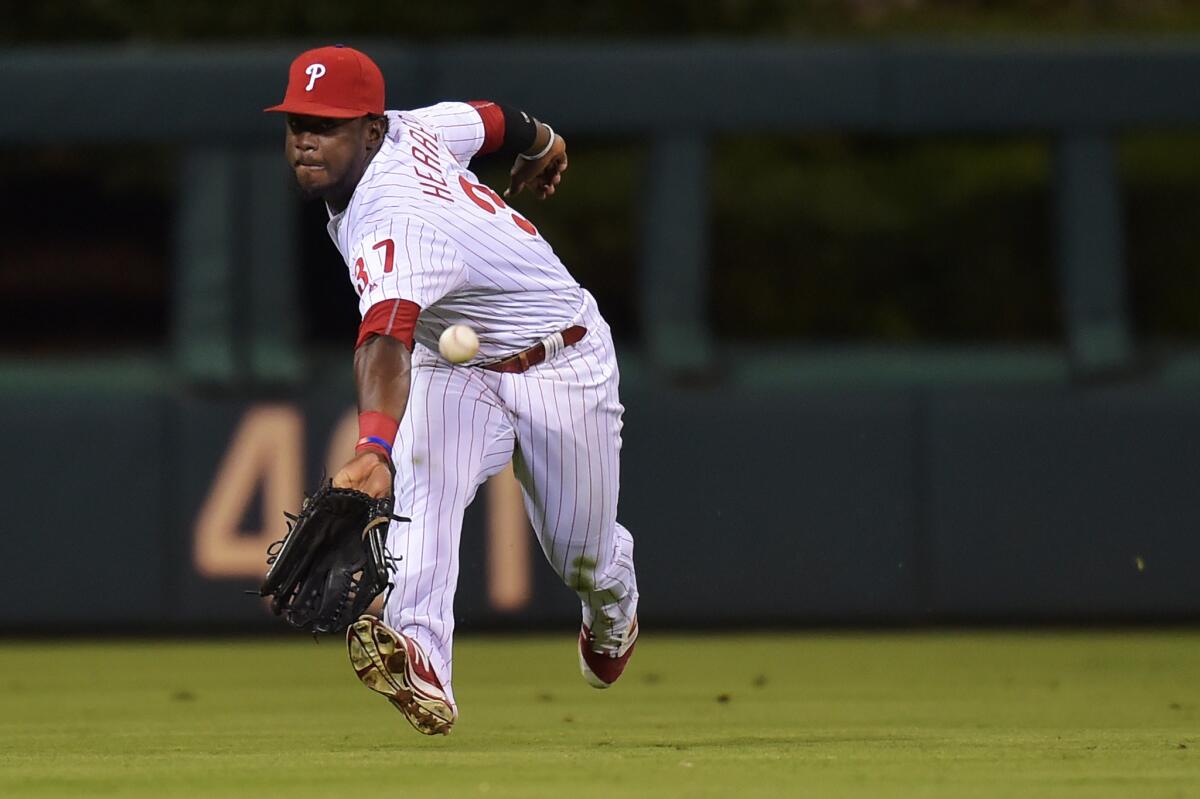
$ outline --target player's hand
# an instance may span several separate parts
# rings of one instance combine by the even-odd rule
[[[545,199],[554,194],[568,165],[565,140],[562,136],[556,134],[554,143],[548,153],[534,162],[521,158],[516,159],[510,172],[510,184],[504,192],[505,197],[517,195],[527,187],[540,199]]]
[[[385,456],[372,450],[368,450],[357,454],[341,468],[332,481],[334,487],[355,489],[376,498],[391,496],[393,492],[393,474],[389,464],[384,460]]]

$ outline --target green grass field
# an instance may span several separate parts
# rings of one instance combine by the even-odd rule
[[[654,797],[1200,797],[1200,632],[828,634],[661,636],[648,629],[626,676],[609,692],[590,690],[577,674],[571,636],[460,639],[456,654],[460,722],[449,738],[425,738],[351,676],[341,643],[291,639],[211,642],[0,642],[0,797],[98,796],[341,797]]]

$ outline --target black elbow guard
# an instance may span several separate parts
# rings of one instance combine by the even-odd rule
[[[476,156],[485,156],[497,154],[513,157],[528,150],[532,145],[536,137],[537,125],[534,119],[522,111],[511,107],[490,101],[472,101],[468,104],[474,107],[481,117],[484,129],[484,140]]]
[[[507,106],[499,105],[505,120],[505,132],[503,142],[498,149],[500,153],[514,157],[518,154],[528,151],[535,141],[537,129],[537,124],[535,120],[523,111]]]

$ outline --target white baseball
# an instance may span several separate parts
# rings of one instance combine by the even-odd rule
[[[452,363],[458,364],[466,362],[475,356],[479,348],[479,340],[475,332],[468,325],[456,324],[448,327],[444,330],[439,339],[439,350],[442,356]]]

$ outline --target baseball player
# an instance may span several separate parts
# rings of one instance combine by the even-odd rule
[[[287,114],[285,155],[305,196],[324,199],[329,213],[328,232],[346,262],[362,316],[354,357],[361,434],[355,452],[333,481],[380,498],[394,491],[397,511],[413,518],[411,524],[392,524],[388,541],[392,554],[400,556],[395,587],[385,603],[383,621],[366,615],[348,629],[349,657],[362,683],[387,697],[421,733],[448,733],[458,716],[452,686],[453,606],[463,514],[483,481],[513,462],[531,524],[551,565],[582,602],[582,625],[578,642],[581,672],[593,687],[608,688],[623,672],[637,640],[637,593],[631,534],[616,521],[622,405],[618,397],[618,371],[610,331],[592,296],[573,279],[533,224],[507,202],[526,188],[543,200],[555,193],[567,164],[566,143],[550,126],[495,102],[443,102],[426,108],[385,112],[383,74],[365,53],[335,45],[304,52],[292,62],[284,102],[265,110]],[[509,185],[501,197],[468,169],[472,158],[493,152],[514,156]],[[456,323],[478,333],[478,352],[460,365],[439,355],[439,335]]]

